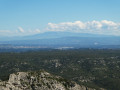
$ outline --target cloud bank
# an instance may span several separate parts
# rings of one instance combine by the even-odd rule
[[[38,29],[27,29],[27,30],[22,28],[22,27],[19,26],[16,30],[0,30],[0,36],[21,36],[32,35],[37,34],[43,32],[41,30],[37,28]]]
[[[56,24],[57,23],[48,23],[45,29],[44,27],[42,30],[38,28],[41,28],[39,27],[35,29],[24,29],[24,28],[19,26],[16,30],[0,30],[0,36],[16,36],[21,35],[19,36],[31,35],[41,33],[53,31],[71,32],[82,33],[88,33],[97,34],[112,35],[120,36],[120,23],[115,22],[106,20],[98,21],[93,20],[95,21],[81,22],[83,21],[68,22],[64,22]]]
[[[50,31],[63,31],[72,32],[87,33],[103,34],[108,35],[120,35],[120,23],[116,23],[112,21],[103,20],[101,21],[97,21],[93,20],[95,21],[82,22],[82,21],[69,22],[57,23],[59,24],[52,23],[48,23],[47,30]]]

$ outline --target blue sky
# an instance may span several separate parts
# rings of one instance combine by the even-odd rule
[[[66,28],[67,25],[67,29],[74,29],[75,26],[76,28],[76,21],[80,21],[77,23],[77,29],[76,32],[79,32],[79,30],[80,29],[80,32],[84,32],[84,30],[86,34],[88,30],[88,32],[93,33],[101,33],[99,32],[106,34],[108,33],[111,34],[115,32],[116,35],[116,32],[119,36],[120,32],[119,28],[120,26],[120,0],[0,0],[0,35],[18,35],[35,34],[40,32],[49,31],[68,31],[65,29],[62,30],[62,28]],[[112,29],[116,29],[115,31],[111,30],[112,31],[107,31],[103,32],[99,31],[96,32],[92,31],[91,32],[89,31],[94,29],[96,30],[96,26],[92,26],[94,25],[93,24],[97,25],[96,24],[101,24],[102,30],[105,29],[111,28]],[[81,23],[81,21],[83,26],[83,24],[87,25],[86,28],[82,28]],[[91,29],[89,30],[88,29],[89,27]],[[113,26],[108,26],[111,25]],[[78,27],[80,26],[80,28],[79,28]],[[103,28],[106,27],[108,28]],[[88,23],[89,21],[89,25]],[[57,26],[57,30],[56,28]]]

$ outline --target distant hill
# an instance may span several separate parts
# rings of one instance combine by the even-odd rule
[[[111,37],[108,35],[94,34],[84,33],[80,33],[66,32],[44,32],[46,33],[35,34],[37,35],[26,36],[23,38],[30,39],[46,39],[55,38],[68,37]]]
[[[29,40],[34,39],[32,40],[37,39],[47,39],[56,38],[69,37],[112,37],[114,36],[108,35],[96,34],[84,33],[80,33],[66,32],[44,32],[46,33],[41,33],[33,35],[23,36],[14,36],[12,37],[8,36],[4,37],[2,36],[0,37],[0,41],[4,41],[15,40]]]
[[[42,33],[34,35],[29,36],[9,38],[9,40],[0,41],[0,44],[7,44],[16,45],[31,46],[39,46],[54,47],[79,47],[81,48],[86,47],[84,48],[93,47],[107,46],[105,45],[110,46],[117,46],[115,45],[119,46],[120,44],[120,37],[116,36],[102,35],[93,34],[83,33],[79,33],[63,32],[45,32],[47,33]]]

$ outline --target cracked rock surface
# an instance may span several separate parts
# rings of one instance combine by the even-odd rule
[[[49,73],[45,71],[39,71],[35,72],[20,72],[12,74],[10,74],[9,79],[8,81],[0,81],[0,90],[93,90],[95,89],[86,88],[85,86],[81,86],[76,83],[72,81],[69,81],[59,76],[56,76]]]

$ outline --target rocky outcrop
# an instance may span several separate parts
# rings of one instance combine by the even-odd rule
[[[72,81],[69,81],[59,76],[55,76],[45,71],[41,71],[37,72],[20,72],[13,74],[12,73],[9,77],[9,80],[5,82],[4,80],[4,82],[0,81],[0,90],[95,90],[93,89],[87,88],[83,86],[81,86],[76,83]]]

